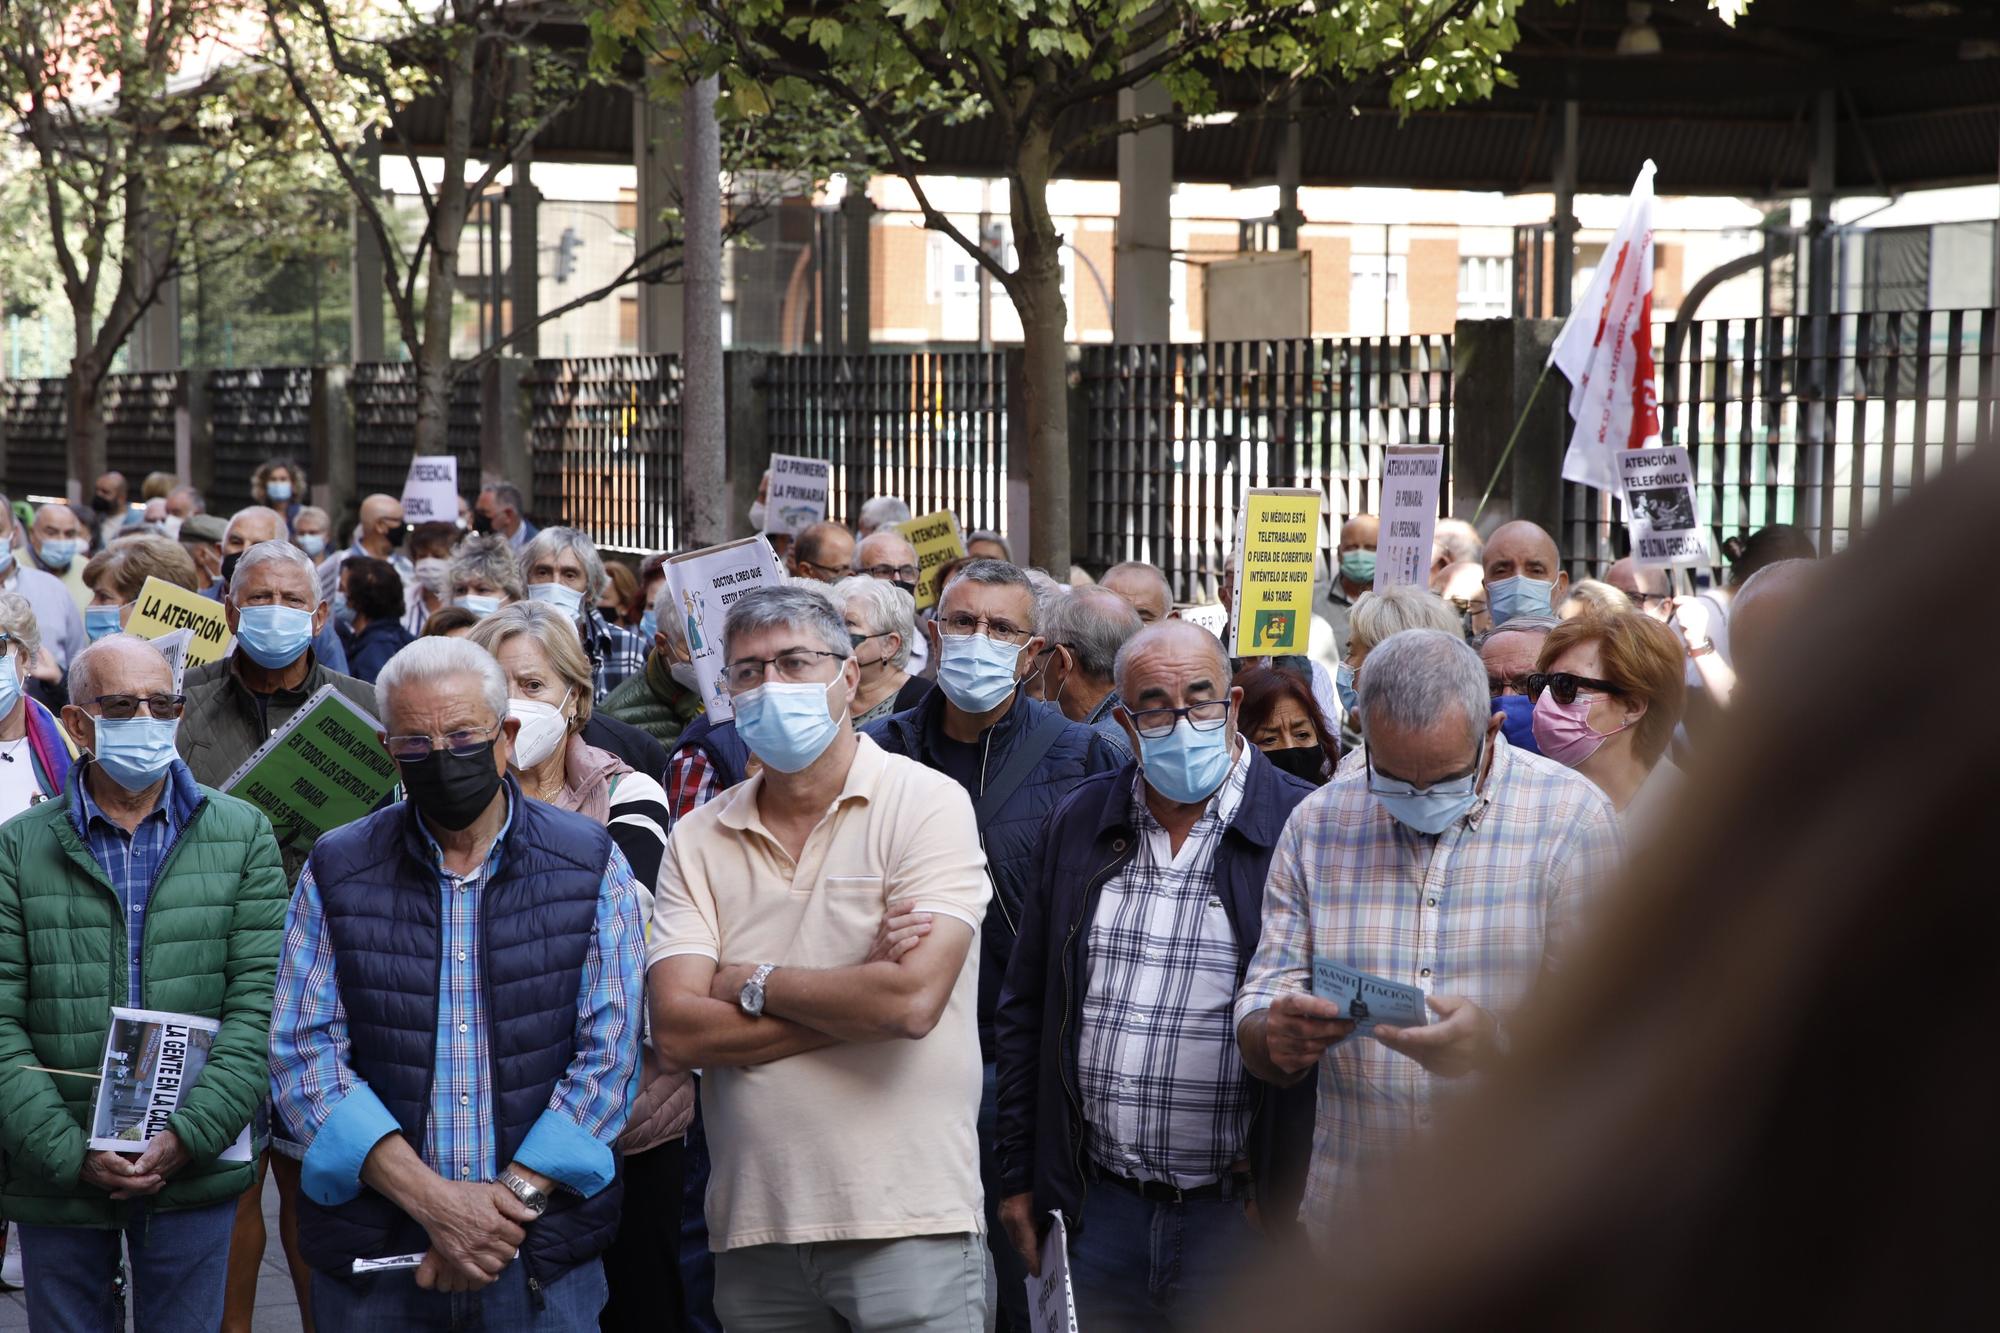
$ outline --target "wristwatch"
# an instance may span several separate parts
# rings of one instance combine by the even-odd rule
[[[549,1195],[510,1169],[503,1169],[499,1174],[498,1181],[538,1218],[545,1212],[550,1202]]]
[[[767,963],[758,966],[743,987],[739,996],[739,1006],[746,1015],[754,1018],[762,1015],[765,1003],[765,983],[772,972],[776,970],[776,965]]]
[[[1715,646],[1712,639],[1705,639],[1700,645],[1689,645],[1687,649],[1687,656],[1691,659],[1702,657],[1716,651]]]

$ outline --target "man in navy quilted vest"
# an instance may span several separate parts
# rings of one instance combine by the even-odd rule
[[[640,1044],[644,893],[601,825],[525,797],[506,770],[518,723],[508,717],[507,679],[491,655],[463,639],[423,638],[398,652],[376,681],[386,740],[408,798],[320,840],[300,877],[288,918],[270,1041],[274,1104],[290,1134],[305,1147],[299,1247],[316,1271],[312,1305],[318,1327],[596,1329],[606,1289],[599,1256],[618,1230],[621,1189],[613,1143],[625,1122]]]

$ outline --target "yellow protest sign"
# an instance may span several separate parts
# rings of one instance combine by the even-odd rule
[[[913,518],[898,525],[898,529],[912,545],[917,553],[918,577],[915,597],[917,610],[933,607],[938,599],[936,576],[940,566],[967,554],[955,515],[949,511],[938,512]]]
[[[1315,489],[1267,489],[1249,490],[1238,527],[1230,640],[1234,657],[1305,654],[1308,647],[1314,588],[1321,497]]]
[[[155,639],[185,628],[193,631],[185,652],[184,666],[190,668],[208,664],[222,657],[232,642],[222,603],[149,576],[139,591],[126,631],[147,639]]]

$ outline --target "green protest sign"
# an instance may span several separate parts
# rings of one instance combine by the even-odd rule
[[[329,684],[319,689],[221,788],[265,812],[288,861],[302,859],[321,835],[363,816],[378,806],[397,784],[397,770],[377,737],[378,723]]]

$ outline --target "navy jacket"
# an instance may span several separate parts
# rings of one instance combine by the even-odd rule
[[[372,621],[365,629],[341,635],[348,660],[348,674],[372,685],[382,669],[394,655],[415,638],[399,619]]]
[[[719,793],[743,781],[747,775],[750,752],[738,734],[732,719],[719,722],[705,712],[687,725],[673,752],[678,754],[685,750],[697,750],[706,756],[713,775],[714,791]]]
[[[997,1014],[997,1147],[1004,1196],[1033,1190],[1036,1217],[1060,1207],[1072,1226],[1083,1210],[1086,1148],[1078,1081],[1081,1003],[1088,974],[1087,941],[1102,889],[1134,856],[1139,842],[1131,805],[1138,765],[1129,761],[1122,769],[1085,780],[1058,806],[1048,824]],[[1265,881],[1275,845],[1293,809],[1316,789],[1253,753],[1242,800],[1217,849],[1214,876],[1238,943],[1237,986],[1259,942]],[[1315,1081],[1307,1079],[1287,1090],[1256,1082],[1260,1097],[1247,1144],[1265,1225],[1284,1225],[1296,1217],[1310,1154],[1315,1101]]]
[[[1088,726],[1067,721],[1063,733],[1029,776],[980,831],[995,890],[982,930],[978,1017],[983,1057],[990,1062],[994,1057],[993,1019],[1026,894],[1034,879],[1044,826],[1051,811],[1084,777],[1115,768],[1119,759]],[[934,689],[913,709],[878,720],[864,729],[885,751],[917,760],[937,770],[932,744],[941,734],[946,699],[942,689]],[[984,773],[996,776],[1004,769],[1010,751],[1054,707],[1017,692],[1012,708],[984,734]],[[968,789],[976,808],[982,791]]]
[[[509,776],[513,815],[494,876],[483,890],[480,924],[496,1161],[507,1164],[545,1108],[575,1054],[574,1028],[583,966],[594,935],[599,889],[613,842],[601,824],[525,798]],[[322,837],[310,858],[336,956],[336,980],[348,1019],[351,1067],[380,1098],[413,1148],[422,1152],[434,1073],[442,941],[438,878],[412,806],[401,802]],[[384,1196],[365,1186],[354,1200],[330,1208],[300,1197],[300,1245],[309,1264],[346,1279],[355,1258],[419,1252],[429,1247],[422,1227]],[[522,1260],[534,1292],[602,1252],[617,1232],[622,1196],[622,1176],[588,1199],[560,1190],[523,1245]]]

